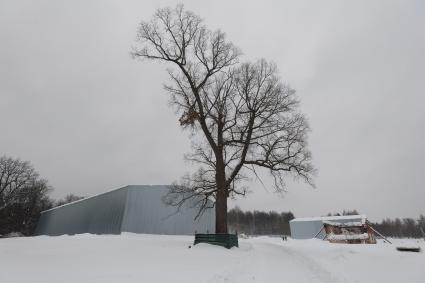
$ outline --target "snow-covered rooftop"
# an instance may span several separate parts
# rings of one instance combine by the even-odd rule
[[[333,221],[323,221],[322,220],[323,224],[327,224],[332,226],[343,227],[360,227],[364,225],[365,223],[362,218],[361,221],[346,222],[342,223]]]
[[[344,216],[334,216],[316,217],[296,218],[290,221],[290,222],[294,222],[313,221],[329,221],[348,220],[358,220],[360,219],[363,224],[366,220],[366,215],[346,215]]]

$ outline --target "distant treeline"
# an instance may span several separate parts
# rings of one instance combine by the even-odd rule
[[[385,236],[389,237],[402,238],[406,237],[411,238],[425,238],[425,219],[424,215],[420,215],[419,219],[407,218],[399,218],[391,219],[387,218],[380,222],[371,223],[374,228],[379,232]],[[328,216],[351,215],[356,215],[361,214],[356,210],[344,210],[342,214],[338,213],[333,214],[329,213]]]
[[[252,235],[290,235],[289,221],[295,218],[294,214],[291,212],[283,212],[279,213],[274,211],[267,212],[261,211],[243,211],[239,208],[235,207],[228,212],[228,222],[230,231]],[[371,223],[374,228],[385,236],[390,237],[403,237],[418,238],[425,237],[425,216],[421,215],[417,220],[410,218],[405,218],[401,219],[397,218],[393,220],[389,219],[386,219],[379,223]],[[359,214],[357,210],[345,210],[341,213],[332,213],[326,214],[329,216],[354,215]]]
[[[379,223],[373,223],[372,226],[385,236],[401,238],[405,237],[414,238],[421,238],[421,237],[425,238],[425,215],[420,215],[419,219],[416,220],[411,218],[405,218],[401,219],[397,218],[392,220],[393,219],[386,219]]]
[[[260,211],[243,211],[239,208],[235,207],[228,212],[228,223],[230,231],[252,235],[290,235],[289,221],[294,218],[293,212],[284,212],[280,213],[273,211],[268,212]]]

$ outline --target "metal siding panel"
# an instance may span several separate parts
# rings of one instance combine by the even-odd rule
[[[100,234],[120,234],[122,221],[125,207],[127,190],[123,188],[117,190],[79,201],[50,210],[42,213],[38,224],[36,234],[41,235],[52,235],[75,234],[85,233]]]
[[[290,222],[291,237],[295,239],[309,239],[314,238],[314,237],[320,230],[323,226],[323,225],[322,221],[303,221],[301,222]],[[318,238],[322,238],[324,237],[324,233],[322,231],[318,236]]]
[[[129,189],[126,208],[125,217],[123,221],[122,231],[138,233],[159,234],[190,235],[196,232],[214,232],[215,228],[215,215],[214,210],[207,210],[202,217],[195,221],[194,219],[198,209],[183,206],[179,212],[176,211],[176,207],[168,206],[162,202],[162,198],[169,190],[169,186],[130,186]]]

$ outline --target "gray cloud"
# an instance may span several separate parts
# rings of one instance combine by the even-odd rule
[[[424,99],[425,49],[425,7],[421,1],[292,1],[216,1],[209,3],[186,1],[186,7],[201,15],[210,27],[224,30],[232,41],[242,49],[246,60],[254,60],[261,57],[276,61],[284,79],[296,88],[312,127],[310,142],[315,164],[318,168],[317,189],[289,181],[289,192],[282,197],[267,191],[257,182],[251,183],[252,195],[232,203],[248,209],[292,210],[298,216],[318,215],[347,208],[356,208],[376,219],[388,216],[414,216],[425,213],[422,202],[425,192],[421,178],[425,173],[424,159],[425,123]],[[55,188],[54,196],[59,197],[69,192],[88,195],[127,184],[167,184],[177,179],[190,168],[183,160],[183,154],[191,149],[188,134],[181,131],[161,85],[166,79],[165,66],[133,61],[128,54],[135,38],[137,24],[143,19],[149,19],[157,7],[177,4],[172,1],[4,1],[0,2],[0,153],[30,160]]]

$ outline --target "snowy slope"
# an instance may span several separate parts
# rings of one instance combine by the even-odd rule
[[[387,282],[425,282],[425,253],[402,253],[395,250],[395,245],[380,243],[376,245],[358,245],[332,244],[318,240],[291,240],[284,242],[279,238],[264,237],[240,239],[240,248],[225,249],[221,247],[202,244],[190,248],[194,237],[186,236],[139,235],[126,233],[118,236],[108,235],[97,236],[88,234],[73,236],[50,237],[44,236],[25,238],[0,239],[0,282],[38,282],[42,283],[57,282],[100,282],[104,283],[115,282]],[[425,241],[405,240],[405,245],[420,245],[425,250]]]

